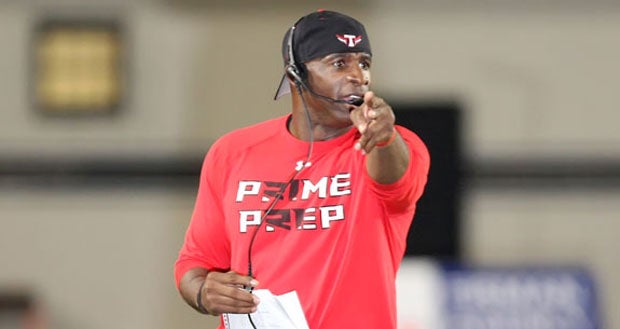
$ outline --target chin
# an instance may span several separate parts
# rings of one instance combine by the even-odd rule
[[[340,126],[344,127],[352,124],[352,121],[350,117],[350,111],[348,107],[348,105],[344,106],[340,105],[333,113],[335,118],[338,122]]]

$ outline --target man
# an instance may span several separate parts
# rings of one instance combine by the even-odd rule
[[[301,18],[285,35],[282,50],[286,72],[275,97],[291,92],[292,114],[229,133],[213,144],[204,161],[195,208],[175,269],[177,286],[186,302],[200,312],[213,315],[228,313],[253,313],[260,307],[260,301],[251,289],[267,289],[277,296],[295,290],[310,329],[373,328],[396,328],[396,307],[395,276],[405,250],[406,237],[415,211],[415,204],[423,192],[429,167],[429,155],[422,141],[412,132],[395,124],[394,113],[387,103],[370,91],[372,53],[368,37],[362,24],[349,16],[329,11],[317,11]]]

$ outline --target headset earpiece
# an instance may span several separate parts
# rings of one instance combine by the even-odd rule
[[[293,79],[295,83],[299,84],[303,83],[300,73],[296,67],[295,65],[287,65],[286,69],[286,73]]]

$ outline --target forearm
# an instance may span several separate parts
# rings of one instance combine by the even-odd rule
[[[205,281],[206,277],[208,273],[208,270],[203,268],[194,268],[187,271],[183,276],[179,284],[179,290],[181,295],[188,305],[189,305],[197,311],[204,314],[203,310],[199,309],[198,304],[197,298],[199,290],[201,289]]]
[[[403,176],[408,168],[410,156],[409,153],[409,148],[396,129],[395,131],[396,135],[393,141],[384,146],[375,146],[370,153],[366,155],[366,166],[369,176],[379,183],[384,184],[390,184],[395,182]]]

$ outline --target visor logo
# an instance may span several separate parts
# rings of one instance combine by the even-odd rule
[[[362,35],[358,36],[347,34],[342,35],[336,34],[337,39],[349,47],[354,47],[359,43],[362,41]]]

